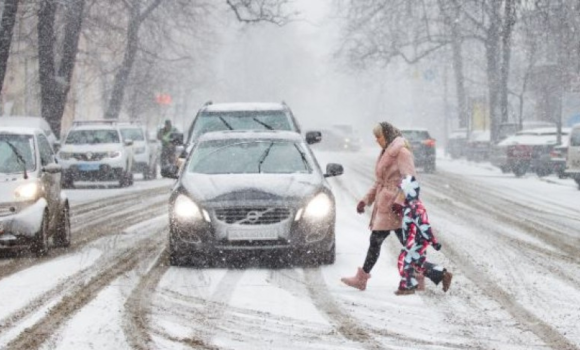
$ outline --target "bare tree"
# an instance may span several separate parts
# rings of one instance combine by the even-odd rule
[[[3,5],[2,18],[0,24],[0,93],[2,92],[4,79],[5,77],[12,39],[14,26],[16,21],[16,16],[18,9],[19,0],[5,0]]]
[[[78,50],[78,44],[81,30],[85,0],[70,0],[63,9],[65,22],[62,45],[62,54],[58,63],[56,57],[55,52],[58,45],[55,28],[57,24],[57,12],[61,4],[56,0],[42,0],[39,5],[37,30],[38,34],[38,47],[39,75],[41,94],[41,114],[48,122],[56,134],[60,135],[62,117],[64,112]]]

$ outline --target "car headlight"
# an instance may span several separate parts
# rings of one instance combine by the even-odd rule
[[[200,219],[202,218],[200,210],[197,204],[188,197],[180,193],[176,199],[173,207],[173,211],[176,217],[180,219],[191,220],[196,219]]]
[[[40,183],[36,182],[32,182],[30,183],[24,184],[15,189],[14,194],[15,199],[19,201],[26,201],[35,200],[41,196],[43,192],[43,187]]]
[[[119,151],[112,151],[108,152],[108,157],[111,158],[116,158],[121,156],[121,152]]]
[[[140,154],[144,153],[146,149],[144,148],[146,147],[138,147],[134,148],[135,155],[136,154]]]
[[[314,218],[321,218],[327,216],[330,212],[332,207],[332,203],[329,197],[325,193],[320,193],[311,200],[306,207],[304,214],[305,217]]]
[[[68,152],[64,152],[62,151],[58,153],[59,158],[65,160],[67,160],[71,158],[72,157],[72,153]]]

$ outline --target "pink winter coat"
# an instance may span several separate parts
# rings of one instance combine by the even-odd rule
[[[385,151],[377,160],[375,171],[375,182],[364,198],[363,200],[367,206],[374,203],[369,227],[372,230],[392,230],[400,228],[402,223],[401,218],[392,211],[392,206],[398,191],[398,186],[401,180],[404,175],[416,175],[412,152],[405,145],[405,139],[401,137],[396,137],[387,147]]]

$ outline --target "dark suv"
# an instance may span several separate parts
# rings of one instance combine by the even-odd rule
[[[280,103],[258,103],[254,102],[234,103],[217,103],[207,102],[198,112],[191,125],[188,131],[184,152],[180,158],[185,158],[201,135],[214,131],[237,130],[272,130],[293,131],[301,134],[302,132],[299,124],[289,107],[284,102]],[[316,131],[312,131],[305,134],[306,143],[311,144],[320,142],[321,138],[321,133]]]
[[[429,132],[425,129],[416,128],[418,129],[401,129],[402,134],[409,142],[411,144],[414,157],[415,165],[423,169],[426,173],[433,173],[436,169],[436,146],[435,139],[430,136]]]

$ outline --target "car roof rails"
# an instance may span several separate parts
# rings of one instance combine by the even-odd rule
[[[203,106],[205,107],[206,106],[214,104],[213,103],[210,99],[209,101],[205,102]]]

